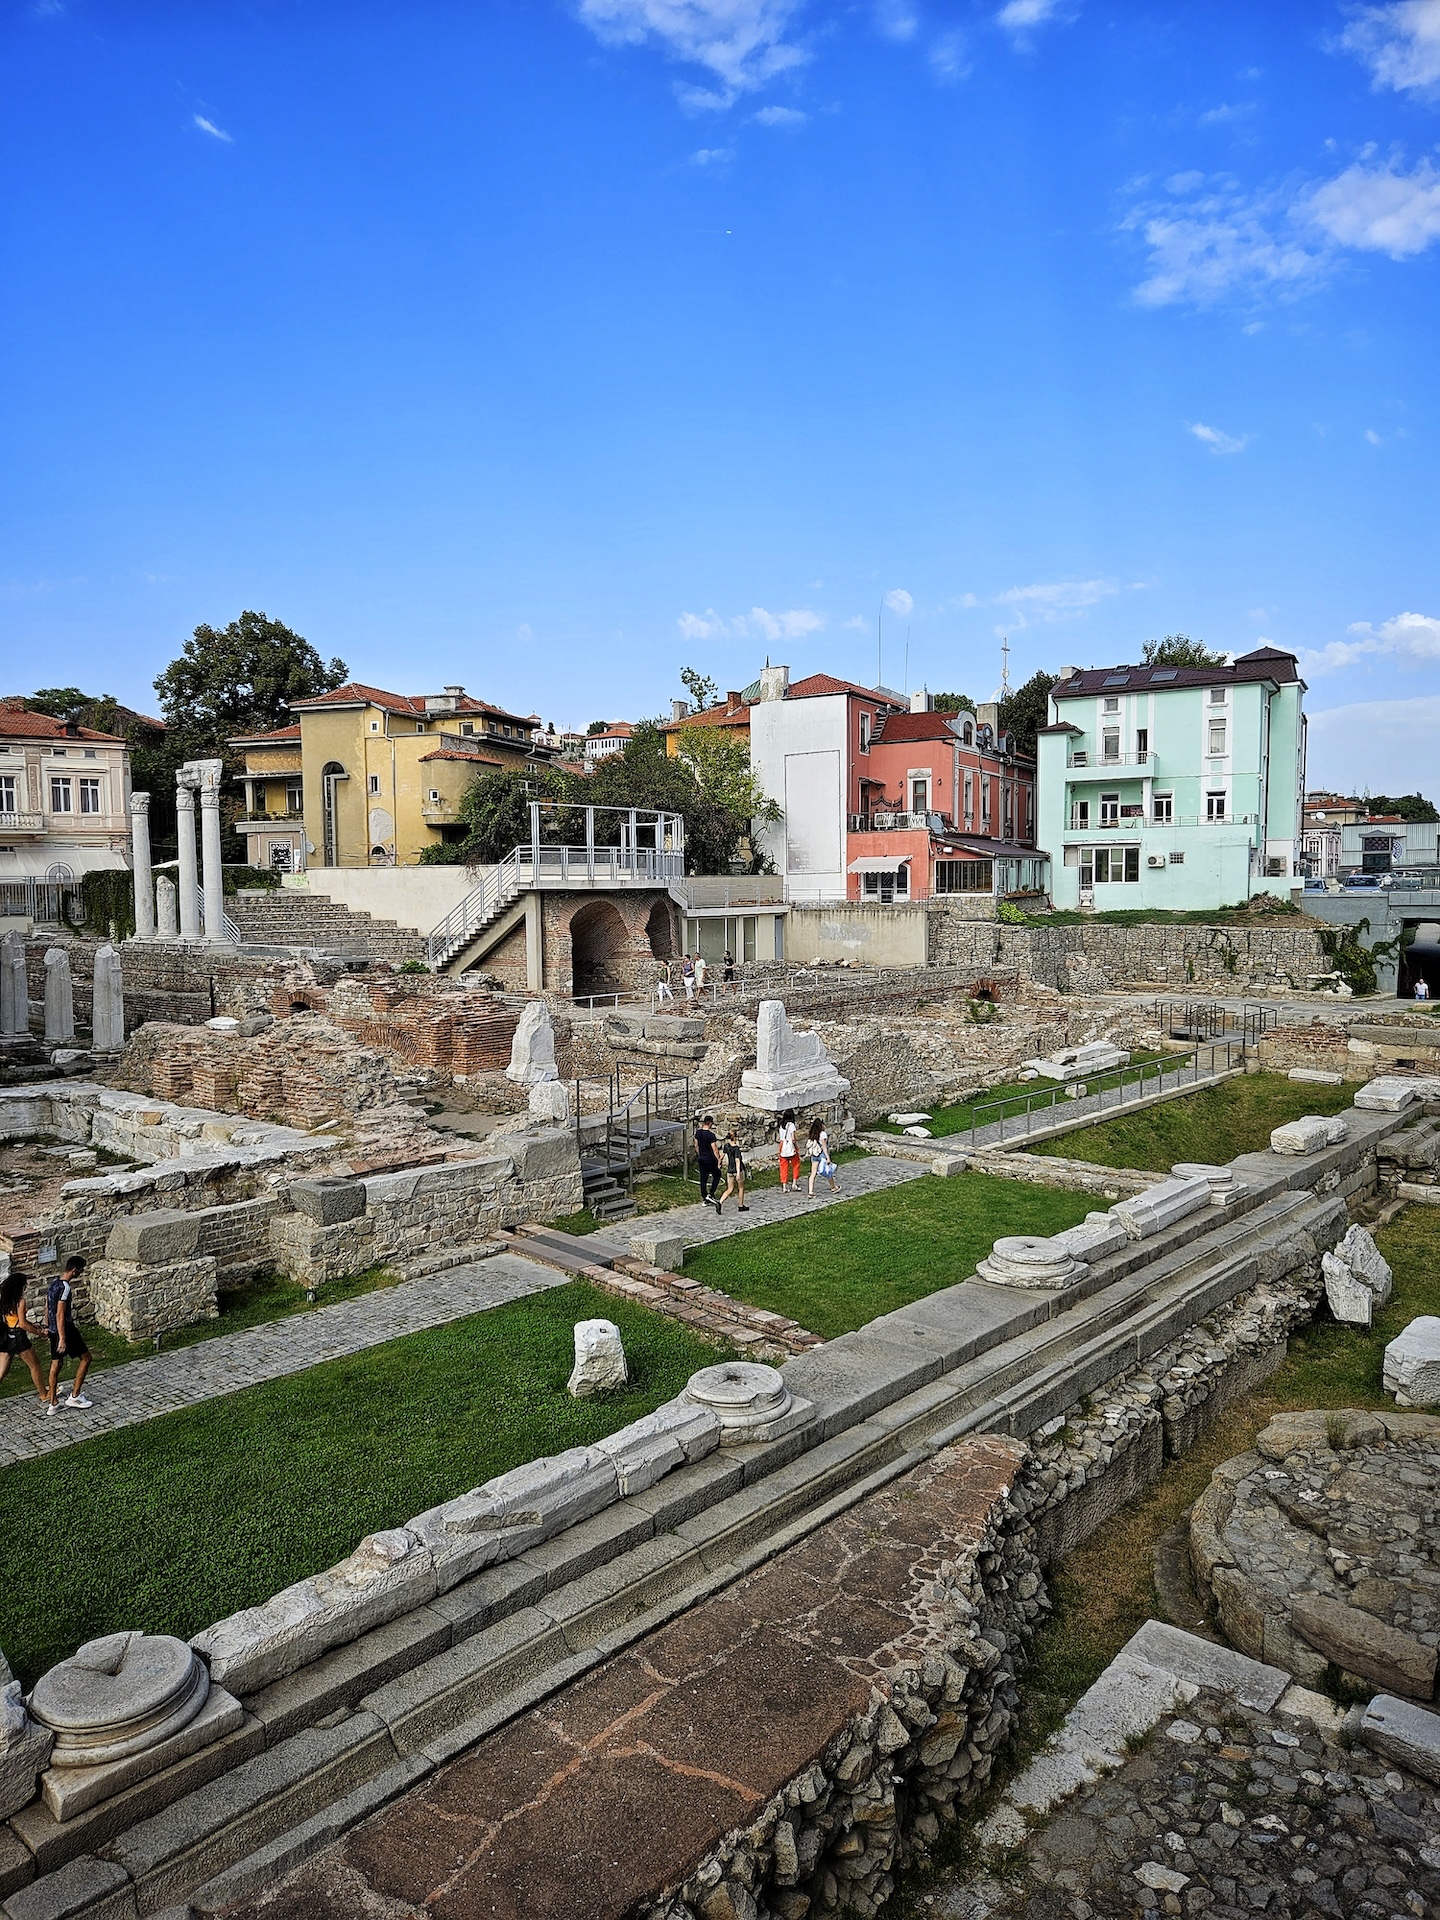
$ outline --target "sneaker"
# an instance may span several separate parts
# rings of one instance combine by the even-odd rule
[[[737,1210],[742,1212],[751,1210],[750,1209],[747,1203],[741,1203]]]
[[[72,1392],[63,1404],[67,1407],[71,1407],[86,1410],[93,1406],[93,1402],[88,1398],[82,1395],[77,1395]]]
[[[58,1409],[57,1403],[50,1403],[42,1402],[46,1416],[49,1417],[54,1415]]]
[[[714,1199],[712,1203],[719,1217],[722,1213],[722,1202],[718,1199]]]

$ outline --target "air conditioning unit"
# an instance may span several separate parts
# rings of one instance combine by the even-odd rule
[[[892,813],[877,813],[872,816],[872,826],[876,829],[892,829],[895,824],[896,816]]]
[[[1152,869],[1160,869],[1165,867],[1167,863],[1164,855],[1160,854],[1152,854],[1147,857],[1147,866]]]

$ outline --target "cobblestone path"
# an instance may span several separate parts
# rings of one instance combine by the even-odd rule
[[[566,1276],[509,1253],[235,1333],[113,1367],[96,1366],[84,1384],[93,1408],[46,1415],[31,1392],[0,1401],[0,1467],[53,1452],[78,1442],[307,1369],[426,1328],[458,1320],[551,1287],[567,1284]]]
[[[710,1205],[692,1204],[603,1226],[597,1237],[613,1245],[628,1245],[632,1234],[644,1236],[658,1232],[683,1234],[690,1245],[697,1246],[828,1207],[929,1175],[928,1168],[918,1163],[892,1160],[874,1154],[839,1165],[837,1177],[842,1193],[832,1195],[820,1179],[813,1200],[808,1197],[809,1162],[804,1160],[799,1200],[789,1191],[771,1187],[747,1195],[748,1212],[740,1214],[733,1195],[718,1216]]]

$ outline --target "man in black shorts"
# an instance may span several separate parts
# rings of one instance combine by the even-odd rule
[[[701,1199],[702,1203],[713,1204],[718,1215],[721,1211],[721,1202],[718,1196],[721,1178],[721,1169],[716,1150],[717,1142],[712,1115],[705,1115],[696,1130],[695,1137]]]
[[[91,1361],[91,1355],[74,1316],[73,1286],[85,1269],[85,1262],[80,1256],[72,1256],[65,1264],[62,1274],[50,1282],[47,1290],[46,1327],[51,1349],[48,1390],[49,1405],[52,1411],[59,1405],[80,1410],[89,1409],[93,1403],[80,1391]],[[68,1396],[63,1402],[56,1401],[60,1375],[66,1360],[74,1360],[76,1367]]]

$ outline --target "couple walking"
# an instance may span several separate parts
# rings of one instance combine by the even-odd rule
[[[818,1117],[811,1122],[803,1153],[811,1162],[808,1187],[808,1197],[814,1197],[817,1177],[824,1177],[831,1192],[838,1195],[841,1191],[835,1178],[837,1169],[830,1152],[828,1132],[823,1120]],[[796,1114],[793,1109],[787,1109],[781,1116],[779,1128],[779,1156],[780,1184],[782,1191],[789,1185],[798,1198],[799,1190],[801,1150],[798,1143]]]
[[[731,1125],[724,1141],[720,1141],[714,1130],[714,1116],[706,1114],[696,1125],[695,1138],[702,1204],[713,1204],[718,1216],[722,1210],[723,1201],[736,1192],[738,1198],[738,1211],[749,1211],[745,1198],[746,1166],[736,1127]],[[726,1182],[723,1194],[719,1193],[723,1157]]]
[[[77,1255],[67,1261],[61,1275],[50,1282],[46,1292],[46,1318],[44,1327],[29,1321],[25,1295],[32,1276],[18,1270],[10,1272],[0,1285],[0,1382],[7,1376],[13,1359],[19,1356],[27,1367],[46,1415],[54,1415],[60,1407],[87,1410],[93,1403],[81,1391],[92,1358],[74,1317],[73,1286],[85,1269],[85,1261]],[[51,1354],[47,1381],[43,1378],[30,1336],[43,1333],[48,1339]],[[58,1399],[60,1376],[67,1360],[75,1361],[75,1372],[67,1398]]]

